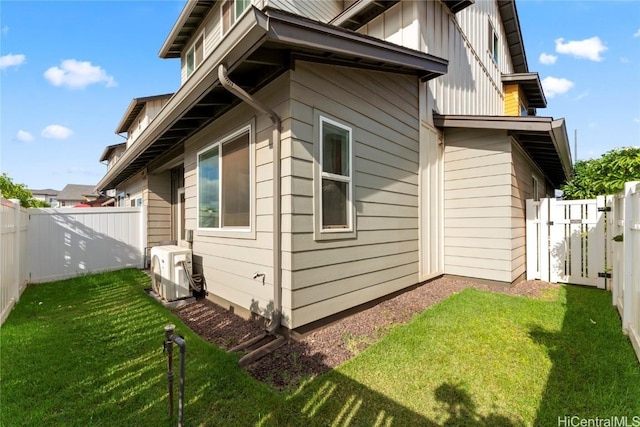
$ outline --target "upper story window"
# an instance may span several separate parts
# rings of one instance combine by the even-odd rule
[[[489,36],[488,38],[489,52],[493,60],[496,64],[498,63],[499,39],[494,27],[489,20]]]
[[[202,62],[204,55],[203,48],[204,50],[204,36],[202,33],[195,42],[187,52],[185,60],[186,60],[186,74],[188,78]]]
[[[349,127],[324,117],[320,117],[320,179],[321,231],[351,231],[353,226],[352,211],[353,196],[352,191],[352,166],[351,162],[352,142],[352,131]]]
[[[228,31],[242,14],[249,6],[251,4],[251,0],[225,0],[222,6],[222,35],[226,34]]]
[[[222,140],[207,147],[198,153],[197,161],[198,187],[198,228],[214,230],[227,229],[233,230],[248,231],[251,225],[251,185],[252,175],[250,146],[251,132],[251,126],[247,126]]]

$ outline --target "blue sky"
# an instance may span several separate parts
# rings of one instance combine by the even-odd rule
[[[125,141],[113,132],[132,98],[172,92],[179,87],[179,60],[159,59],[158,52],[184,5],[184,0],[142,1],[3,1],[0,5],[0,168],[16,181],[35,189],[46,188],[62,189],[66,184],[97,184],[107,168],[98,161],[105,146]],[[517,3],[530,72],[538,71],[544,84],[548,107],[537,111],[540,116],[566,117],[572,149],[574,130],[578,129],[578,159],[596,157],[615,147],[640,145],[640,1],[557,1],[525,0]]]

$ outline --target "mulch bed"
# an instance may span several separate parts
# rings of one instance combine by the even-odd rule
[[[497,285],[482,284],[450,278],[441,277],[352,315],[337,321],[323,328],[308,333],[298,340],[290,340],[278,349],[245,368],[254,377],[279,389],[297,385],[303,379],[324,373],[345,362],[378,340],[395,325],[409,322],[414,316],[451,295],[459,292],[468,287],[512,295],[540,297],[544,290],[559,286],[548,282],[536,281],[524,281],[512,287]],[[246,320],[207,300],[203,299],[179,308],[174,311],[191,329],[203,338],[221,348],[227,350],[246,340],[259,335],[263,329],[257,323]]]

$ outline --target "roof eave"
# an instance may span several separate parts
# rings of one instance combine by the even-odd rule
[[[572,175],[572,164],[568,138],[564,119],[555,120],[549,117],[529,116],[475,116],[453,115],[441,115],[434,112],[434,126],[441,128],[458,128],[504,130],[515,136],[522,145],[524,140],[531,135],[545,135],[547,145],[552,146],[556,156],[550,166],[545,153],[543,162],[534,155],[530,154],[533,159],[547,175],[549,179],[555,186],[559,186],[563,181],[569,179]],[[559,175],[552,166],[555,165],[562,168],[562,175]],[[524,151],[534,150],[523,145]],[[548,147],[543,149],[548,152]]]
[[[262,57],[265,61],[284,61],[276,64],[279,69],[288,69],[294,60],[322,61],[326,63],[373,69],[379,71],[414,75],[424,81],[446,73],[448,64],[447,60],[399,46],[394,44],[277,10],[267,8],[263,12],[253,7],[244,14],[216,48],[192,74],[130,147],[116,165],[110,169],[98,184],[98,189],[113,188],[133,174],[146,167],[155,159],[154,153],[161,145],[164,152],[179,144],[204,126],[203,121],[187,129],[171,130],[174,125],[178,127],[184,116],[201,103],[210,102],[206,95],[220,88],[216,70],[223,63],[231,74],[253,61],[247,59],[253,54],[269,54],[277,50],[276,56]],[[289,57],[278,59],[277,53],[286,53]],[[210,121],[217,116],[208,116]]]

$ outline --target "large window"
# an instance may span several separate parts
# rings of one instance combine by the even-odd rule
[[[251,0],[225,0],[222,6],[222,32],[224,36],[228,31],[238,19],[242,14],[249,6],[251,4]]]
[[[250,147],[250,127],[247,127],[221,141],[217,142],[198,153],[198,228],[203,229],[231,229],[246,230],[250,229],[251,207],[251,170]]]
[[[188,78],[202,62],[204,55],[203,48],[204,35],[200,35],[191,48],[187,51],[186,58],[186,74]]]
[[[321,227],[322,231],[350,231],[352,227],[352,166],[351,162],[352,136],[351,128],[324,117],[320,117],[320,175],[321,187],[320,191]]]

